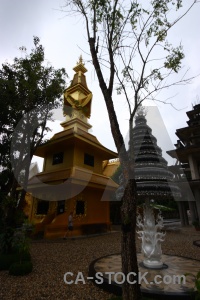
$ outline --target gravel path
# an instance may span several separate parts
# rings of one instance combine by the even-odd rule
[[[66,272],[71,272],[75,274],[82,272],[85,278],[87,277],[89,264],[95,259],[105,255],[120,252],[120,232],[113,232],[109,234],[82,239],[49,241],[32,242],[31,247],[31,251],[34,268],[32,273],[26,276],[18,277],[10,276],[7,271],[0,271],[0,300],[40,300],[44,299],[59,300],[107,300],[112,296],[95,286],[90,281],[86,280],[86,284],[81,283],[68,285],[64,283],[63,277]],[[194,245],[192,241],[200,239],[200,232],[196,232],[193,228],[187,228],[177,231],[168,231],[162,247],[163,253],[183,256],[200,260],[200,248]],[[140,241],[138,241],[138,251],[140,251]]]

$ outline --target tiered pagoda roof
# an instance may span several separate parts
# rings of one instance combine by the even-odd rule
[[[165,198],[167,199],[181,196],[179,188],[173,183],[173,173],[169,171],[167,166],[167,162],[162,156],[162,152],[161,148],[157,144],[157,140],[152,134],[151,128],[147,125],[147,121],[144,114],[138,114],[135,121],[135,126],[132,133],[134,142],[133,143],[134,147],[135,165],[135,177],[137,184],[137,193],[139,198],[150,198],[157,199]]]
[[[172,157],[178,159],[183,163],[187,163],[188,161],[188,154],[192,154],[197,161],[200,159],[199,157],[200,147],[200,104],[196,105],[195,105],[193,110],[187,112],[187,115],[189,119],[187,122],[188,126],[176,130],[176,134],[179,139],[175,145],[176,149],[174,150],[167,151],[168,154]]]

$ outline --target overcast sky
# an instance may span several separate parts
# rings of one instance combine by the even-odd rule
[[[64,0],[36,0],[32,1],[22,0],[0,0],[0,39],[1,43],[0,50],[0,63],[7,61],[11,62],[14,57],[22,54],[18,50],[20,46],[26,46],[29,52],[33,44],[33,36],[38,36],[42,44],[45,48],[45,55],[47,60],[56,68],[65,68],[71,80],[74,73],[73,69],[81,53],[86,63],[85,65],[88,70],[86,74],[88,87],[93,92],[92,115],[89,123],[93,126],[92,132],[103,145],[115,151],[115,147],[111,133],[106,109],[103,98],[99,89],[97,79],[91,63],[87,62],[90,58],[85,53],[89,53],[88,48],[86,35],[84,29],[83,22],[79,19],[67,17],[64,13],[60,11],[60,7],[64,4]],[[187,120],[186,111],[191,110],[192,104],[199,102],[200,92],[200,79],[198,76],[190,85],[169,89],[164,96],[167,98],[174,96],[173,103],[179,110],[174,109],[168,105],[158,104],[158,110],[154,109],[149,121],[149,125],[152,126],[153,132],[157,137],[159,146],[164,147],[163,151],[170,150],[177,139],[175,133],[176,129],[182,127],[187,126],[186,122]],[[189,76],[200,75],[200,65],[199,61],[200,41],[199,31],[200,25],[200,4],[197,4],[193,10],[179,23],[174,31],[170,36],[172,42],[181,42],[184,48],[185,56],[184,65],[190,68]],[[119,116],[120,127],[124,136],[127,136],[128,126],[128,118],[126,105],[117,103],[117,109]],[[56,127],[56,132],[63,129],[58,125],[62,118],[62,113],[56,115],[57,122],[52,126]],[[168,136],[168,140],[165,146],[162,145],[163,136]],[[155,118],[155,111],[158,118]],[[190,0],[184,0],[190,2]]]

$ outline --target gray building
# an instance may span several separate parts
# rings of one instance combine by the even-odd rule
[[[188,225],[188,216],[186,212],[186,206],[184,200],[188,202],[190,213],[191,221],[200,220],[200,104],[193,106],[192,110],[186,113],[189,119],[187,123],[188,126],[176,130],[176,134],[178,138],[177,143],[175,145],[176,149],[168,151],[167,152],[171,157],[177,159],[175,166],[171,166],[171,170],[175,175],[175,179],[182,192],[182,197],[179,203],[179,209],[182,225]]]

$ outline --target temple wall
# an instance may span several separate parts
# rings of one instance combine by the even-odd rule
[[[69,147],[68,145],[67,148],[63,151],[64,153],[63,158],[63,162],[58,164],[53,164],[53,154],[55,153],[51,153],[47,154],[47,155],[44,162],[44,168],[43,172],[45,172],[57,170],[68,168],[72,166],[73,166],[73,161],[74,157],[73,152],[73,146]],[[62,149],[58,149],[57,152],[62,152]]]
[[[109,211],[110,205],[109,201],[101,201],[103,191],[99,190],[91,189],[90,190],[86,190],[84,194],[84,199],[87,199],[87,223],[105,223],[109,222],[110,219],[109,214],[110,214]]]
[[[33,198],[31,202],[33,204],[29,206],[29,220],[35,224],[35,236],[40,233],[44,233],[44,238],[52,238],[63,237],[67,230],[68,221],[68,217],[71,211],[73,212],[74,216],[74,225],[73,236],[85,235],[103,232],[110,230],[110,201],[100,201],[104,190],[99,190],[94,188],[86,187],[83,192],[82,192],[70,199],[65,200],[65,204],[64,213],[58,214],[57,209],[58,205],[58,201],[53,201],[49,202],[49,206],[48,210],[46,214],[37,214],[38,200],[39,199]],[[81,203],[84,211],[80,214],[78,214],[77,202]],[[74,186],[74,191],[76,190],[76,186]]]
[[[74,165],[87,169],[94,172],[94,173],[101,174],[102,174],[102,159],[98,154],[97,152],[93,152],[89,147],[87,148],[86,149],[79,146],[80,147],[76,146],[78,147],[75,147],[74,156]],[[91,165],[84,164],[84,154],[86,153],[94,157],[94,166],[89,166]]]

